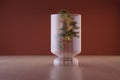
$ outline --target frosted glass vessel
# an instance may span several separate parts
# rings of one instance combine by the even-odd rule
[[[51,52],[57,56],[65,59],[68,60],[77,55],[78,54],[80,54],[81,50],[81,15],[79,14],[72,14],[72,17],[75,22],[76,22],[76,26],[80,28],[73,30],[79,32],[77,35],[79,37],[75,37],[73,36],[71,40],[67,41],[63,39],[64,38],[60,36],[61,31],[62,33],[61,29],[61,25],[62,25],[61,21],[60,14],[51,14]]]

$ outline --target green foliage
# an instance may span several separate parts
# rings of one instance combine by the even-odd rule
[[[61,9],[59,13],[61,14],[65,14],[70,13],[65,9]]]
[[[60,29],[61,31],[60,36],[64,38],[64,40],[69,41],[70,41],[74,38],[72,37],[78,37],[79,39],[79,35],[78,34],[80,33],[75,31],[80,28],[76,25],[77,23],[78,22],[74,21],[72,16],[67,10],[63,9],[61,10],[59,11],[61,12],[59,12],[61,16],[62,22],[61,23],[62,25]]]

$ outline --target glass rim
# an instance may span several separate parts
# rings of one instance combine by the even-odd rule
[[[81,14],[77,14],[73,13],[70,15],[75,16],[81,16]],[[59,14],[50,14],[53,15],[61,15]]]

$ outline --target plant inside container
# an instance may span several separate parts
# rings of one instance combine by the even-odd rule
[[[51,14],[51,52],[57,56],[59,56],[60,57],[65,59],[63,60],[72,60],[72,58],[81,52],[81,35],[80,37],[81,33],[81,15],[79,14],[73,14],[68,11],[64,9],[61,10],[57,13],[59,14]]]
[[[60,47],[63,51],[65,48],[65,44],[71,43],[73,39],[73,37],[75,37],[79,38],[79,32],[76,30],[79,29],[79,26],[75,25],[78,23],[74,20],[73,15],[74,14],[69,13],[67,10],[63,9],[59,11],[60,17],[60,34],[59,34],[61,38]]]

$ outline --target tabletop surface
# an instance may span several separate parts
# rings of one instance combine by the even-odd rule
[[[78,56],[71,61],[60,61],[59,58],[54,57],[56,56],[0,56],[0,80],[120,80],[120,56]]]

